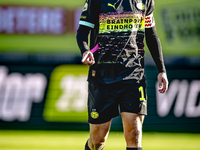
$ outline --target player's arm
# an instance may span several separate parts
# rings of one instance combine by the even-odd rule
[[[86,0],[82,11],[81,17],[79,23],[79,30],[78,28],[76,39],[77,37],[77,42],[83,56],[82,61],[84,64],[89,66],[94,64],[95,63],[94,58],[92,52],[90,52],[88,44],[88,37],[90,30],[94,29],[99,20],[99,8],[100,10],[99,4],[99,0]]]
[[[165,67],[163,57],[161,43],[157,34],[155,26],[153,26],[153,27],[145,29],[145,33],[146,43],[148,47],[152,57],[157,67],[159,73],[158,76],[159,88],[160,88],[159,92],[161,93],[165,93],[167,91],[168,87],[168,81]]]
[[[79,46],[79,48],[81,51],[82,57],[83,55],[82,62],[82,63],[89,66],[94,64],[95,63],[93,55],[90,51],[88,45],[88,36],[91,29],[91,28],[86,26],[80,25],[78,30],[77,33],[76,37],[78,46]]]
[[[146,12],[145,23],[145,36],[147,45],[155,63],[157,67],[159,74],[158,73],[159,91],[160,93],[164,93],[167,91],[168,87],[168,81],[166,71],[164,64],[162,50],[161,44],[158,36],[156,30],[155,25],[155,21],[153,16],[154,6],[154,0],[148,0],[147,3],[147,8],[148,8]]]

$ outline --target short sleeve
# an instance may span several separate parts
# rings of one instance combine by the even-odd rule
[[[82,13],[80,18],[79,25],[88,26],[86,27],[94,28],[96,24],[97,24],[99,19],[98,20],[99,14],[99,1],[97,0],[86,0],[86,1],[82,10]]]
[[[151,28],[155,26],[155,20],[153,15],[154,7],[154,0],[148,0],[147,4],[147,8],[145,20],[145,28]]]

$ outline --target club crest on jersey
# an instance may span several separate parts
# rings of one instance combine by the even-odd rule
[[[87,11],[88,7],[88,3],[86,2],[84,6],[82,11],[85,12],[83,11]]]
[[[141,2],[138,2],[140,3],[136,3],[138,4],[136,5],[139,10],[144,10],[145,9],[145,5]]]

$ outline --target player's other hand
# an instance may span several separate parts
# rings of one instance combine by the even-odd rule
[[[167,91],[168,87],[168,83],[167,74],[164,72],[158,74],[159,89],[158,91],[161,93],[165,93]]]
[[[87,51],[83,53],[82,63],[88,66],[90,66],[94,64],[95,62],[93,55],[90,51]]]

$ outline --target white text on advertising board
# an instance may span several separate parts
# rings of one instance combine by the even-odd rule
[[[38,7],[28,7],[0,6],[0,33],[7,33],[11,34],[15,33],[40,34],[62,34],[66,32],[65,18],[66,12],[63,8],[58,8]]]
[[[199,101],[200,87],[200,80],[194,80],[191,82],[190,83],[186,80],[181,80],[183,81],[177,80],[173,80],[170,84],[168,91],[164,94],[156,93],[157,105],[157,111],[159,116],[164,117],[168,115],[174,103],[175,103],[174,108],[174,114],[176,117],[180,117],[185,114],[186,117],[191,118],[196,117],[200,117],[200,105],[198,101]],[[158,91],[158,83],[156,83],[156,91]]]
[[[12,73],[8,75],[8,71],[7,67],[3,66],[0,66],[0,119],[4,121],[12,121],[16,120],[24,122],[29,120],[31,112],[32,104],[33,102],[38,103],[42,101],[43,100],[44,92],[46,87],[47,81],[46,77],[42,74],[39,73],[35,74],[27,74],[24,76],[18,73]]]
[[[87,110],[86,106],[87,102],[87,85],[86,78],[88,78],[84,75],[81,75],[77,77],[73,75],[67,75],[63,77],[60,83],[60,89],[62,89],[62,94],[58,99],[56,103],[56,107],[58,111],[65,112],[74,111],[79,112],[83,112]]]

